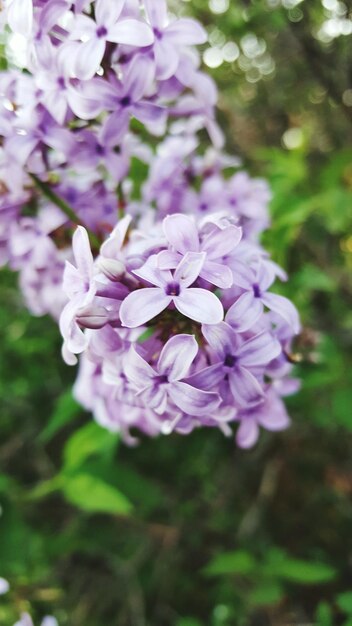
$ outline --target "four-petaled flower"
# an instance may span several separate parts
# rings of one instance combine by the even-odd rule
[[[198,352],[198,344],[192,335],[180,334],[168,340],[161,352],[155,368],[148,364],[138,353],[133,346],[130,349],[124,363],[124,370],[126,375],[138,394],[142,396],[145,404],[161,415],[174,405],[184,413],[195,416],[209,415],[220,405],[220,398],[217,393],[200,390],[183,381],[187,374]]]
[[[283,296],[272,293],[267,293],[267,289],[271,286],[275,279],[275,273],[271,266],[266,263],[260,263],[256,271],[237,260],[232,267],[234,278],[234,283],[240,287],[243,291],[236,301],[229,309],[226,316],[226,322],[239,332],[243,332],[251,328],[260,317],[266,307],[280,316],[290,325],[296,335],[300,330],[300,325],[298,313],[292,302]]]
[[[279,355],[282,349],[280,344],[269,332],[262,332],[241,343],[238,335],[227,323],[222,322],[217,325],[202,325],[202,331],[204,336],[215,355],[215,363],[189,378],[188,382],[198,385],[203,389],[212,388],[217,384],[221,384],[224,398],[228,397],[229,392],[238,407],[249,407],[261,401],[264,396],[264,390],[256,375],[258,371]]]
[[[107,42],[143,47],[151,45],[155,39],[152,30],[147,24],[132,18],[126,18],[120,19],[126,0],[95,0],[95,21],[84,14],[77,15],[74,26],[69,37],[74,40],[82,40],[76,52],[74,62],[74,72],[77,78],[86,80],[93,77],[101,64],[104,55]]]
[[[120,319],[123,326],[134,328],[144,324],[159,314],[172,303],[180,313],[198,322],[208,324],[218,324],[223,318],[223,307],[216,295],[204,289],[191,286],[197,279],[203,266],[207,253],[196,253],[188,252],[182,259],[176,268],[174,274],[167,270],[160,270],[157,266],[157,255],[152,255],[141,268],[132,272],[143,280],[157,287],[139,289],[129,294],[122,303],[120,310]]]
[[[199,275],[206,280],[217,287],[225,289],[231,287],[233,283],[233,277],[231,269],[224,262],[225,257],[233,252],[240,241],[242,236],[242,229],[233,225],[229,225],[221,230],[217,225],[208,223],[207,230],[200,235],[193,219],[185,215],[175,214],[164,218],[163,225],[164,233],[168,242],[176,252],[167,250],[159,254],[158,266],[162,269],[171,269],[176,267],[182,257],[189,251],[206,253],[206,258]]]

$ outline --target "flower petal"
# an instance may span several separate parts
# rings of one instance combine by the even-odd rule
[[[82,226],[78,226],[73,236],[72,243],[73,251],[76,265],[79,270],[82,277],[88,281],[92,278],[93,272],[93,257],[90,246],[89,238],[86,229]]]
[[[150,22],[152,26],[161,29],[166,25],[168,20],[167,9],[167,4],[165,0],[144,0],[144,7]]]
[[[243,332],[251,328],[258,320],[263,312],[263,305],[260,299],[254,297],[254,293],[252,291],[248,291],[243,293],[230,308],[227,313],[225,318],[226,322],[232,326],[237,332]]]
[[[233,283],[233,276],[232,272],[230,268],[224,265],[208,260],[207,259],[200,273],[200,276],[212,284],[222,289],[227,289],[231,287]]]
[[[187,414],[192,415],[209,415],[216,410],[220,403],[220,397],[218,394],[197,389],[186,383],[176,381],[169,385],[168,390],[170,397],[177,407],[178,407]]]
[[[176,252],[173,252],[169,250],[162,250],[157,256],[157,261],[158,267],[162,270],[166,270],[175,269],[178,265],[182,258],[180,254]]]
[[[179,54],[175,47],[165,39],[156,39],[154,43],[154,52],[156,68],[156,78],[163,81],[169,79],[176,73],[179,65]]]
[[[165,36],[176,45],[193,45],[205,43],[208,39],[206,31],[203,28],[198,21],[188,18],[182,18],[177,20],[168,26],[165,31]]]
[[[261,299],[264,305],[282,317],[292,328],[296,335],[300,332],[300,323],[298,313],[295,307],[292,302],[283,296],[271,293],[266,293]]]
[[[193,335],[179,334],[168,340],[161,352],[158,362],[158,370],[160,374],[168,376],[169,381],[172,382],[184,378],[188,373],[192,363],[198,352],[198,345]]]
[[[179,312],[193,320],[203,324],[217,324],[222,321],[224,314],[222,304],[216,295],[204,289],[194,288],[189,288],[181,292],[180,296],[174,298],[174,303]]]
[[[110,27],[107,36],[107,40],[111,42],[141,47],[145,47],[151,45],[154,40],[154,35],[152,30],[149,25],[135,19],[128,18],[120,21],[115,25]]]
[[[252,290],[252,285],[256,282],[256,278],[252,269],[240,261],[236,260],[231,264],[231,268],[233,272],[234,284],[244,289],[248,290]]]
[[[197,252],[199,251],[199,238],[197,229],[194,220],[186,215],[178,214],[174,214],[166,217],[163,221],[163,228],[165,236],[169,244],[178,252],[185,254],[190,251]]]
[[[236,403],[240,407],[248,408],[248,407],[261,401],[264,395],[264,391],[258,381],[245,367],[238,366],[230,372],[228,376],[231,392]]]
[[[202,333],[208,343],[218,356],[222,359],[228,354],[230,354],[236,350],[236,337],[232,328],[226,322],[221,322],[218,324],[209,326],[205,324],[202,325]]]
[[[121,304],[119,315],[122,325],[129,328],[135,328],[144,324],[159,314],[168,306],[172,299],[171,297],[165,295],[164,291],[159,288],[144,288],[130,293]]]
[[[148,261],[138,269],[132,271],[132,273],[143,280],[159,287],[164,288],[166,284],[173,281],[172,273],[168,270],[163,270],[159,269],[158,264],[158,260],[157,255],[152,255],[154,256],[149,257]]]
[[[217,364],[209,366],[190,376],[184,381],[191,385],[204,390],[211,390],[215,388],[219,382],[224,379],[225,374],[222,362]]]
[[[95,11],[96,21],[98,25],[102,25],[107,27],[115,24],[119,17],[125,4],[125,0],[96,0],[95,5]]]
[[[246,367],[253,367],[267,364],[279,355],[282,351],[281,345],[277,339],[273,337],[270,333],[263,331],[263,332],[248,340],[241,346],[237,353],[242,365]]]
[[[206,251],[209,258],[212,259],[219,259],[231,253],[241,240],[242,236],[242,229],[235,226],[229,226],[223,229],[216,228],[202,241],[202,250]]]
[[[187,252],[177,267],[175,271],[174,276],[175,281],[180,283],[184,289],[190,286],[197,279],[206,259],[206,253],[191,252]]]
[[[154,77],[154,70],[152,62],[141,53],[136,55],[135,55],[128,67],[123,80],[123,90],[122,94],[130,97],[131,101],[135,102],[139,101],[148,90]]]
[[[10,27],[13,32],[18,33],[26,37],[27,37],[31,34],[33,22],[33,5],[32,0],[12,0],[7,12],[7,20]]]
[[[250,417],[242,419],[236,434],[236,441],[237,445],[241,448],[248,449],[252,447],[257,441],[259,436],[259,428],[257,423],[255,419]]]
[[[82,80],[86,80],[90,79],[94,76],[100,65],[104,55],[106,44],[105,39],[94,37],[88,41],[80,44],[74,61],[74,73],[76,77]]]
[[[123,369],[130,383],[138,390],[143,390],[151,386],[156,376],[156,372],[154,370],[137,352],[132,345],[123,360]]]
[[[59,19],[63,13],[67,12],[68,6],[66,0],[49,0],[43,7],[40,12],[39,21],[39,27],[42,32],[47,32],[52,29]]]
[[[288,415],[284,404],[279,397],[271,393],[262,411],[258,411],[257,420],[259,424],[269,431],[277,432],[288,428],[290,424],[290,419]]]

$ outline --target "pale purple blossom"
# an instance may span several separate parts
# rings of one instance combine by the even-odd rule
[[[206,253],[197,253],[187,252],[179,263],[174,272],[159,269],[156,255],[150,258],[148,262],[138,270],[134,270],[132,273],[144,281],[156,286],[154,287],[147,287],[131,292],[121,305],[120,314],[122,325],[131,328],[141,326],[159,314],[172,303],[181,314],[200,323],[213,324],[219,323],[223,317],[223,308],[220,301],[216,295],[204,289],[192,286],[198,277],[206,258]]]
[[[156,75],[159,80],[165,80],[174,75],[178,67],[180,58],[180,47],[205,43],[207,39],[207,35],[199,23],[194,20],[187,18],[179,19],[169,23],[166,0],[144,0],[144,4],[148,19],[152,27],[155,38],[153,46],[156,68]]]
[[[83,13],[76,16],[74,25],[69,37],[74,40],[81,40],[76,52],[74,60],[74,72],[77,78],[86,80],[93,77],[101,64],[104,55],[107,42],[142,47],[152,44],[154,40],[153,32],[147,24],[135,19],[121,16],[126,0],[95,0],[95,21]]]
[[[186,377],[198,351],[198,346],[195,338],[189,335],[180,334],[170,339],[166,343],[154,368],[149,365],[132,347],[124,361],[124,370],[129,379],[145,403],[157,413],[162,414],[168,410],[170,402],[183,412],[197,416],[207,414],[215,410],[220,403],[220,397],[215,393],[200,390],[182,381]]]
[[[199,232],[192,218],[184,215],[176,214],[165,218],[163,225],[165,236],[172,249],[171,251],[166,251],[160,254],[158,264],[161,269],[167,269],[176,267],[184,255],[189,251],[206,253],[205,261],[198,275],[217,287],[228,289],[233,283],[233,277],[231,269],[226,264],[226,257],[234,251],[242,236],[242,232],[240,228],[231,225],[223,229],[209,223],[209,229]]]
[[[247,330],[259,319],[265,307],[273,311],[283,318],[292,328],[293,331],[296,335],[300,329],[299,319],[297,311],[291,301],[284,297],[267,291],[275,279],[275,274],[272,267],[263,262],[259,263],[257,268],[253,269],[238,261],[232,265],[234,279],[234,283],[241,288],[242,293],[230,308],[226,316],[226,321],[240,332]]]

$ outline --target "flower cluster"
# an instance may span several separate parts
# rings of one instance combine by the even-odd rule
[[[298,389],[289,358],[293,336],[299,332],[299,317],[291,301],[268,290],[277,278],[286,280],[285,274],[260,245],[260,234],[269,226],[268,211],[270,192],[265,181],[250,178],[240,167],[239,161],[222,152],[223,137],[215,121],[216,88],[210,78],[201,72],[199,55],[193,46],[207,40],[204,30],[194,19],[169,17],[165,0],[47,0],[7,0],[4,16],[13,36],[25,43],[25,72],[10,67],[0,78],[3,105],[0,110],[2,141],[0,168],[2,195],[0,214],[0,258],[20,273],[20,283],[29,308],[37,315],[49,313],[59,321],[65,362],[75,365],[80,354],[80,369],[74,392],[78,400],[106,427],[121,433],[127,442],[135,442],[130,430],[135,428],[147,434],[188,433],[198,426],[216,427],[230,435],[232,423],[238,423],[237,444],[248,448],[257,440],[260,425],[269,430],[281,430],[290,423],[282,398]],[[212,145],[203,150],[198,133],[206,128]]]

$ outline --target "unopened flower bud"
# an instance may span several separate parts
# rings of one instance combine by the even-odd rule
[[[100,257],[97,264],[99,268],[109,280],[113,281],[117,281],[121,279],[121,278],[125,272],[125,265],[121,261],[104,257]]]

